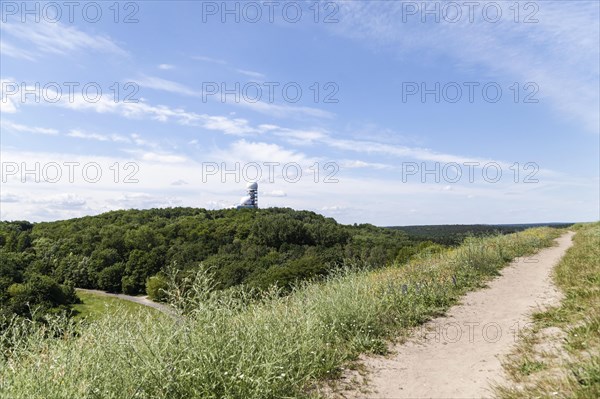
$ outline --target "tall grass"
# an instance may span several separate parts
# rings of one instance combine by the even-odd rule
[[[403,333],[453,305],[462,294],[483,284],[511,259],[531,254],[551,244],[559,232],[553,229],[540,228],[510,235],[467,239],[464,244],[434,258],[423,256],[412,259],[409,263],[373,272],[348,268],[330,277],[325,282],[301,285],[289,295],[281,296],[275,288],[256,299],[243,289],[213,292],[209,273],[201,271],[189,285],[174,287],[170,292],[172,302],[180,311],[178,317],[158,317],[126,311],[111,314],[90,323],[55,320],[47,327],[17,334],[23,325],[15,322],[0,338],[6,340],[4,356],[0,358],[0,397],[9,399],[84,398],[276,398],[316,396],[310,388],[316,381],[337,376],[347,362],[368,351],[381,353],[386,350],[385,340]],[[48,338],[48,329],[55,329],[60,338]]]
[[[506,399],[526,397],[544,397],[594,399],[600,398],[600,223],[574,225],[576,232],[573,245],[555,268],[554,281],[564,294],[564,298],[559,306],[533,315],[534,322],[533,327],[526,335],[522,342],[506,361],[505,366],[513,381],[521,383],[519,385],[495,387],[498,396]],[[537,349],[536,345],[542,342],[554,344],[560,349],[556,353],[546,353]],[[558,339],[545,336],[543,332],[551,329],[561,331]],[[539,366],[532,370],[531,365]]]

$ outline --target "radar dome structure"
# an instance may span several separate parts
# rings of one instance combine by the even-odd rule
[[[246,187],[247,191],[247,195],[241,198],[240,203],[237,207],[237,209],[248,208],[258,208],[258,183],[254,182],[249,182]]]

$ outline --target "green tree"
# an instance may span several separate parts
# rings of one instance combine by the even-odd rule
[[[78,299],[72,286],[63,286],[59,284],[51,277],[37,274],[29,275],[29,277],[26,282],[13,284],[8,287],[8,307],[12,313],[29,318],[32,317],[32,311],[37,310],[40,315],[54,308],[61,307],[77,302]]]
[[[123,276],[122,278],[121,289],[123,293],[130,295],[135,295],[139,293],[139,288],[134,278],[130,276]]]
[[[121,262],[120,262],[106,268],[102,270],[98,273],[98,287],[103,290],[110,292],[119,292],[121,291],[123,275],[125,270],[125,265]]]

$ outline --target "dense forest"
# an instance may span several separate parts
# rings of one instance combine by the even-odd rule
[[[78,300],[73,288],[92,288],[135,295],[150,291],[152,295],[160,291],[162,275],[170,268],[184,272],[197,270],[200,264],[214,272],[217,288],[222,289],[241,284],[260,289],[276,284],[285,289],[302,280],[321,277],[343,264],[350,264],[373,268],[381,267],[394,261],[404,261],[417,252],[434,245],[430,242],[414,241],[403,231],[375,227],[367,224],[347,226],[313,212],[284,209],[209,210],[189,208],[167,208],[162,209],[117,211],[70,220],[40,223],[19,222],[0,222],[0,302],[2,313],[29,316],[33,305],[43,311],[61,309]]]
[[[542,223],[540,224],[512,224],[490,225],[479,224],[471,225],[426,225],[404,226],[393,226],[388,228],[402,231],[408,234],[411,240],[431,241],[439,244],[451,246],[458,245],[468,236],[484,236],[494,234],[509,234],[523,231],[530,228],[547,226],[549,227],[562,228],[571,226],[574,223]]]

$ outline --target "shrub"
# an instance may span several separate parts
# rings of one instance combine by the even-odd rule
[[[137,284],[135,280],[132,276],[123,276],[121,280],[121,288],[122,292],[128,295],[136,295],[140,292],[139,291]]]
[[[120,292],[122,285],[122,280],[125,268],[123,263],[120,262],[104,269],[98,273],[98,287],[103,290],[110,292]]]
[[[165,301],[167,297],[166,291],[168,287],[168,282],[166,278],[163,274],[160,273],[147,279],[146,284],[146,291],[150,299],[157,301]]]

